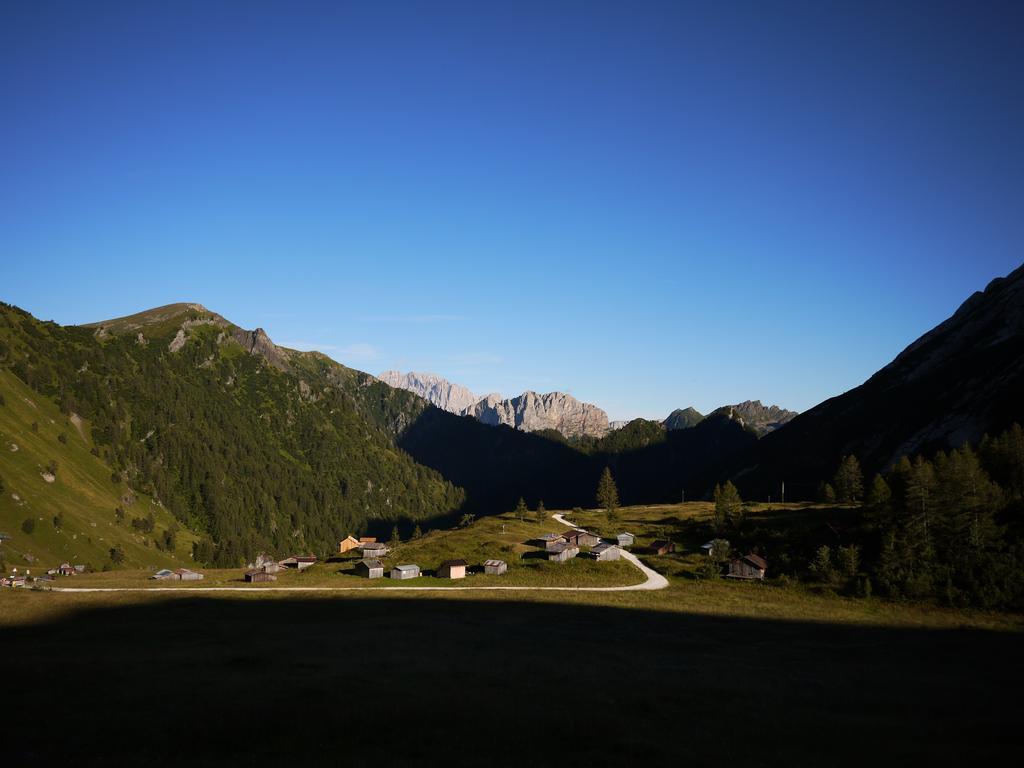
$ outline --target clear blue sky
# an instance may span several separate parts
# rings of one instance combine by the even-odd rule
[[[1021,3],[575,3],[41,2],[5,2],[0,11],[0,298],[61,324],[93,321],[180,300],[199,301],[245,327],[263,326],[277,342],[324,351],[342,362],[375,373],[391,367],[434,371],[479,391],[563,390],[607,408],[612,418],[655,417],[689,404],[703,410],[753,397],[801,410],[858,384],[987,282],[1024,262],[1024,27]]]

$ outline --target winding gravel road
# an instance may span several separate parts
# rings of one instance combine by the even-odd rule
[[[668,587],[667,579],[645,565],[634,555],[621,549],[621,556],[644,574],[646,580],[638,584],[623,586],[599,587],[490,586],[427,586],[397,585],[384,588],[388,591],[549,591],[576,592],[616,592],[658,590]],[[53,587],[48,591],[72,593],[133,592],[241,592],[252,593],[275,592],[367,592],[367,587],[252,587],[230,586],[198,587],[177,587]],[[558,513],[551,516],[559,523],[572,528],[577,528]]]

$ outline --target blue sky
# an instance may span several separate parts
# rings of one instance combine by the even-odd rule
[[[478,391],[562,390],[606,408],[612,418],[660,417],[687,404],[702,410],[754,397],[800,410],[857,385],[989,281],[1024,262],[1024,24],[1018,3],[468,3],[144,2],[10,2],[0,9],[0,298],[60,323],[88,322],[175,301],[199,301],[245,327],[263,326],[278,343],[323,350],[345,364],[375,373],[391,368],[435,371]]]

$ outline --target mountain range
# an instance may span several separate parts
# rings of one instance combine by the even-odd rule
[[[530,390],[512,398],[504,398],[496,393],[480,396],[465,387],[432,373],[403,372],[388,370],[377,377],[386,384],[415,393],[437,407],[454,414],[471,416],[486,424],[505,425],[528,432],[553,430],[568,438],[594,437],[598,438],[627,425],[629,421],[609,422],[607,413],[597,406],[581,402],[569,394],[558,392],[539,394]],[[759,400],[716,408],[715,415],[725,414],[762,436],[783,425],[798,414],[774,405],[765,407]],[[661,424],[666,430],[683,429],[695,426],[705,417],[695,409],[690,407],[673,411]]]
[[[674,412],[663,422],[638,419],[597,436],[593,420],[557,393],[474,402],[475,419],[432,406],[424,398],[318,354],[277,346],[262,329],[246,330],[196,303],[177,304],[87,326],[60,326],[3,303],[0,312],[0,445],[18,445],[0,452],[0,530],[8,534],[5,552],[62,552],[67,540],[21,530],[29,510],[36,524],[73,507],[65,525],[75,536],[91,539],[91,558],[117,543],[129,566],[191,558],[229,566],[252,558],[258,550],[326,552],[347,533],[386,533],[395,523],[406,534],[416,524],[443,526],[467,513],[487,514],[512,508],[518,498],[559,508],[592,505],[598,478],[606,466],[613,471],[623,503],[655,503],[706,496],[715,483],[732,477],[745,496],[762,497],[786,482],[788,499],[809,498],[847,453],[858,455],[867,474],[885,468],[901,456],[974,442],[1024,418],[1024,267],[969,298],[951,318],[927,333],[862,385],[798,415],[752,401],[717,409],[705,417],[691,409]],[[429,386],[453,408],[468,398],[453,385],[434,380]],[[137,530],[124,527],[153,511],[152,520]],[[158,557],[152,553],[159,542],[168,548]]]

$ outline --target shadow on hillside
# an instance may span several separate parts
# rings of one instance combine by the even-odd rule
[[[1007,755],[1020,740],[1020,636],[976,631],[924,631],[722,618],[565,604],[384,597],[349,599],[222,599],[189,595],[118,608],[85,610],[48,624],[0,630],[0,678],[8,701],[4,764],[25,765],[74,758],[77,764],[190,765],[253,765],[268,758],[369,766],[453,764],[522,765],[628,764],[642,754],[644,764],[726,764],[776,765],[981,762]]]

